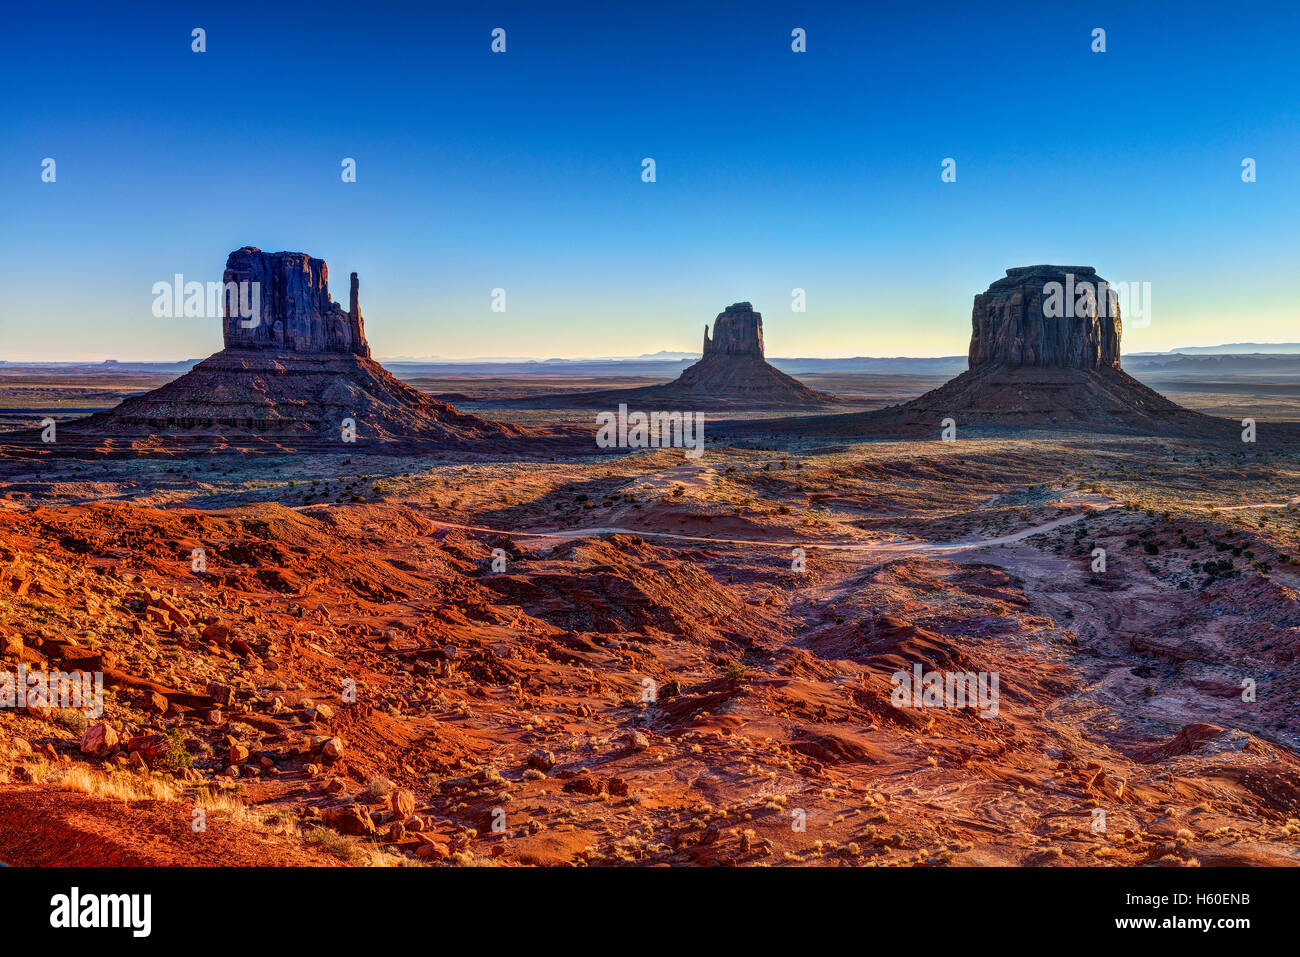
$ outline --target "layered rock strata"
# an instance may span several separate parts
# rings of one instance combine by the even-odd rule
[[[984,293],[975,296],[972,314],[972,336],[968,356],[971,371],[987,365],[1079,368],[1089,370],[1120,367],[1121,322],[1118,301],[1108,283],[1099,277],[1093,267],[1039,265],[1008,269],[1005,277],[994,282]]]

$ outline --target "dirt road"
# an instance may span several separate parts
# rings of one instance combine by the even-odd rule
[[[1082,520],[1099,510],[1071,514],[1003,536],[950,543],[937,543],[914,541],[877,543],[827,542],[814,543],[801,540],[763,540],[708,537],[612,526],[546,531],[521,531],[437,521],[432,523],[443,528],[510,536],[567,540],[597,537],[612,534],[623,534],[701,544],[783,548],[795,548],[872,553],[885,556],[918,552],[947,554],[1014,543],[1037,534]]]

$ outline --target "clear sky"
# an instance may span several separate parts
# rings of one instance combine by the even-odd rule
[[[0,281],[0,359],[193,359],[221,348],[218,320],[154,318],[152,285],[165,279],[220,280],[227,252],[244,245],[306,251],[329,262],[335,300],[347,301],[347,273],[359,271],[368,333],[375,356],[595,356],[698,349],[704,325],[731,301],[749,300],[763,313],[770,356],[961,355],[969,343],[971,298],[1011,266],[1047,262],[1094,265],[1107,280],[1152,283],[1151,326],[1125,330],[1125,351],[1300,338],[1295,282],[1300,198],[1300,3],[1096,3],[517,3],[109,4],[6,4],[0,31]],[[206,29],[207,53],[191,52],[192,28]],[[1257,160],[1257,183],[1242,183],[1242,158]],[[944,158],[957,160],[957,182],[940,182]],[[506,53],[490,52],[494,27],[506,29]],[[490,311],[492,289],[506,289],[506,313]],[[792,288],[806,289],[807,312],[791,311]],[[793,28],[806,29],[807,53],[791,51]],[[341,182],[343,158],[356,159],[357,182]],[[41,182],[43,158],[56,159],[56,182]],[[655,159],[657,182],[642,182],[642,158]],[[1106,53],[1091,52],[1095,27],[1106,29]]]

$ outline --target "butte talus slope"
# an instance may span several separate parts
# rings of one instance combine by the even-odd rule
[[[525,434],[524,430],[466,414],[401,382],[371,358],[360,310],[357,273],[351,274],[349,307],[346,311],[329,297],[327,263],[301,252],[266,253],[251,246],[230,253],[223,278],[226,283],[257,282],[261,291],[258,314],[245,319],[225,301],[223,325],[224,348],[175,381],[60,430],[71,438],[229,440],[233,445],[261,439],[290,447],[339,446],[345,419],[356,422],[356,447],[402,440],[445,442],[508,438]]]
[[[837,397],[814,390],[769,364],[765,359],[761,316],[748,301],[731,304],[715,318],[712,337],[706,324],[701,359],[684,370],[677,379],[662,385],[505,400],[492,404],[525,408],[613,408],[622,403],[634,408],[749,410],[817,407],[838,402]]]

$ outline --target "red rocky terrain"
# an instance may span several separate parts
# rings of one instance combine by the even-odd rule
[[[1250,531],[1243,520],[1278,511],[1169,513],[1113,506],[1113,496],[1061,491],[1078,451],[1007,448],[965,465],[942,447],[907,471],[951,489],[944,506],[908,506],[888,472],[901,447],[779,464],[738,453],[689,482],[668,454],[620,463],[501,469],[492,476],[446,464],[348,501],[296,502],[283,479],[270,499],[250,489],[216,507],[115,500],[102,493],[136,466],[0,499],[0,670],[53,667],[102,672],[108,697],[102,717],[43,707],[0,708],[0,858],[7,863],[686,865],[1284,864],[1300,860],[1300,718],[1293,700],[1300,615],[1293,517]],[[998,674],[997,711],[899,704],[890,676],[921,669]],[[1212,474],[1187,456],[1187,471],[1162,477],[1165,488]],[[1011,499],[985,490],[1016,484],[1022,468],[1040,477]],[[200,495],[221,479],[217,463],[186,483]],[[1089,568],[1098,543],[1112,555],[1107,573]],[[1256,485],[1292,475],[1262,462]],[[1241,677],[1257,682],[1257,699],[1242,701]],[[809,542],[802,569],[791,558],[795,541]],[[190,828],[196,808],[206,812],[206,832]],[[667,464],[669,481],[639,492]],[[598,531],[641,522],[642,533]]]

